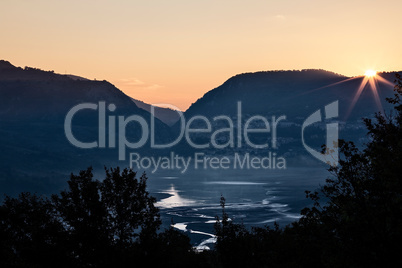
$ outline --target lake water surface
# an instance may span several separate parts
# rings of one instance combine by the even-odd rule
[[[256,226],[273,225],[276,221],[281,227],[300,218],[300,210],[306,206],[311,205],[311,201],[305,198],[305,190],[314,190],[325,183],[325,179],[331,175],[323,166],[307,168],[290,168],[283,170],[190,170],[183,174],[179,172],[167,171],[152,174],[148,171],[148,191],[158,199],[157,205],[160,209],[163,224],[161,228],[167,228],[173,223],[174,227],[186,232],[190,237],[193,245],[201,249],[210,248],[215,240],[213,226],[215,222],[215,216],[221,216],[220,197],[224,196],[226,200],[226,211],[231,219],[238,223],[244,223],[247,227]]]

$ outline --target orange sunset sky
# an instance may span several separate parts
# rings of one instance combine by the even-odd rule
[[[150,103],[170,103],[184,110],[206,92],[218,86],[230,77],[239,73],[268,70],[318,68],[332,71],[349,76],[361,75],[368,69],[387,71],[402,70],[402,37],[400,33],[402,1],[349,0],[327,1],[313,0],[309,1],[217,0],[204,0],[200,1],[186,0],[109,1],[103,0],[92,1],[58,0],[0,0],[0,58],[22,67],[28,66],[100,80],[108,80],[131,97]]]

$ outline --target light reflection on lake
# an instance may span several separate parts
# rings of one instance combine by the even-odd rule
[[[178,191],[175,188],[174,184],[171,184],[171,187],[165,191],[160,192],[166,194],[172,195],[170,196],[162,199],[156,203],[156,206],[162,208],[169,208],[182,207],[187,206],[194,205],[198,202],[195,200],[191,200],[180,196]]]
[[[168,228],[173,220],[174,227],[188,233],[194,245],[198,245],[200,249],[207,249],[214,240],[214,234],[213,226],[215,222],[215,216],[221,216],[220,200],[221,194],[226,200],[226,211],[231,219],[238,223],[244,223],[246,227],[267,225],[272,226],[275,221],[283,226],[297,220],[300,216],[300,209],[312,204],[305,196],[305,190],[316,190],[330,175],[325,168],[296,168],[275,171],[271,170],[223,170],[219,171],[191,170],[185,174],[167,172],[152,174],[148,172],[148,191],[159,200],[156,204],[159,208],[164,228]]]

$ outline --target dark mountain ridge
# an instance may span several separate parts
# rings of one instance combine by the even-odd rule
[[[0,186],[2,192],[15,193],[25,190],[32,190],[42,192],[51,192],[62,187],[69,172],[79,170],[91,165],[98,168],[114,165],[127,166],[127,161],[119,163],[117,148],[103,148],[83,149],[77,148],[69,143],[64,132],[64,120],[69,110],[77,104],[86,103],[98,104],[102,102],[116,105],[116,110],[107,114],[114,117],[137,115],[143,118],[150,126],[150,114],[146,109],[138,107],[131,99],[109,82],[80,79],[75,76],[63,75],[28,67],[23,68],[17,67],[6,61],[0,61],[0,151]],[[340,137],[361,142],[365,142],[364,129],[361,122],[361,117],[370,117],[379,110],[372,91],[367,85],[351,110],[352,104],[364,77],[351,78],[323,70],[304,70],[300,71],[275,71],[240,74],[229,79],[220,86],[208,92],[193,104],[184,114],[187,121],[195,115],[201,115],[212,120],[212,131],[228,126],[223,122],[213,122],[212,117],[224,114],[235,121],[237,116],[237,104],[241,102],[242,115],[241,124],[254,115],[260,115],[269,119],[273,116],[287,116],[279,125],[278,136],[279,147],[273,151],[292,158],[302,155],[304,159],[314,159],[304,149],[301,142],[301,126],[306,119],[317,110],[323,110],[326,105],[335,101],[339,101],[339,117],[335,119],[340,122]],[[76,115],[73,120],[73,131],[78,140],[85,142],[97,141],[99,132],[99,120],[97,111],[85,110]],[[142,147],[133,151],[148,155],[167,155],[171,150],[179,154],[190,155],[199,150],[190,147],[183,138],[177,146],[163,150],[149,148],[149,141]],[[180,128],[180,122],[171,127],[156,119],[156,144],[165,144],[175,138]],[[325,142],[325,120],[310,127],[306,134],[306,141],[316,149]],[[202,151],[207,154],[229,154],[233,152],[248,152],[256,154],[267,154],[266,150],[261,151],[245,146],[241,148],[230,148],[220,149],[208,148]],[[376,83],[380,100],[385,110],[389,107],[384,101],[385,97],[393,95],[392,85],[377,80]],[[139,141],[142,133],[138,124],[129,124],[125,133],[129,141]],[[211,133],[193,137],[196,143],[211,140]],[[382,78],[394,82],[395,72],[377,74]],[[256,143],[265,142],[271,137],[256,135],[251,139]],[[223,134],[218,136],[219,142],[226,142],[228,137]],[[193,127],[205,128],[201,122],[194,122]],[[259,123],[255,122],[250,127],[258,127]]]
[[[109,143],[104,144],[106,148],[80,149],[71,144],[66,137],[64,124],[67,113],[78,104],[86,103],[99,104],[104,101],[107,108],[109,104],[114,104],[116,108],[113,112],[106,110],[105,120],[111,115],[116,119],[115,133],[118,128],[118,116],[128,117],[134,115],[142,117],[149,126],[151,115],[146,111],[137,107],[128,96],[107,81],[77,80],[65,75],[60,75],[55,73],[27,67],[23,69],[12,65],[8,62],[2,61],[0,65],[0,146],[0,189],[15,189],[19,192],[23,189],[34,189],[44,192],[48,189],[58,187],[65,182],[66,174],[91,166],[101,169],[105,166],[118,165],[118,148],[109,148]],[[76,139],[85,142],[99,141],[99,111],[85,109],[74,115],[71,128]],[[155,128],[158,134],[155,138],[157,143],[166,142],[170,136],[170,128],[159,120],[155,118]],[[142,128],[135,122],[127,124],[125,135],[130,142],[139,141],[142,136]],[[150,152],[149,140],[145,145],[136,151]],[[106,128],[105,141],[109,139],[109,132]],[[120,166],[126,166],[128,162],[123,162]]]
[[[379,72],[373,81],[376,86],[376,92],[371,88],[369,79],[362,76],[348,77],[323,70],[302,70],[300,71],[272,71],[240,74],[229,79],[220,86],[208,92],[194,103],[190,107],[184,114],[187,121],[194,116],[202,116],[208,118],[212,125],[212,132],[229,125],[222,120],[218,121],[213,120],[214,116],[225,115],[233,120],[234,126],[237,130],[238,110],[238,103],[241,102],[241,118],[243,125],[248,118],[257,115],[263,116],[269,120],[274,116],[278,118],[283,115],[287,118],[279,123],[279,131],[280,147],[276,152],[302,155],[306,152],[301,141],[301,131],[304,121],[317,110],[321,110],[322,120],[306,130],[305,138],[319,150],[320,146],[325,143],[326,125],[327,121],[323,112],[326,105],[338,101],[337,117],[331,120],[339,121],[340,127],[339,134],[341,138],[354,141],[361,145],[367,140],[361,118],[367,117],[371,118],[382,109],[386,111],[390,110],[390,105],[384,99],[393,95],[393,84],[396,72]],[[204,151],[209,154],[227,154],[235,151],[263,154],[267,152],[243,146],[241,149],[228,147],[224,150],[216,150],[207,147]],[[205,134],[194,134],[192,139],[198,144],[203,144],[211,139],[211,133]],[[178,150],[182,152],[191,152],[192,150],[184,140],[178,145]],[[256,134],[254,138],[256,144],[263,144],[270,137]],[[201,119],[192,123],[192,128],[206,128],[206,124]],[[231,138],[222,133],[219,137],[223,144]],[[174,125],[174,130],[177,136],[181,127],[179,122]],[[251,128],[261,128],[261,121],[252,123]],[[362,84],[365,84],[364,90],[358,91]],[[380,101],[382,107],[377,106]]]
[[[174,125],[179,119],[180,116],[177,110],[173,110],[173,109],[155,106],[152,105],[136,99],[132,99],[135,104],[140,108],[143,109],[148,112],[151,113],[151,107],[154,107],[154,116],[166,124],[170,126]]]
[[[299,71],[271,71],[240,74],[232,77],[226,81],[220,86],[208,92],[189,107],[185,114],[187,117],[200,113],[208,115],[216,115],[220,113],[230,113],[237,104],[238,101],[242,101],[244,109],[246,113],[260,113],[264,114],[275,111],[282,111],[288,113],[292,113],[297,112],[289,108],[302,105],[309,106],[316,103],[316,99],[325,96],[329,99],[334,99],[338,98],[348,103],[352,101],[355,94],[364,77],[349,77],[323,70],[308,69]],[[373,100],[371,90],[363,90],[360,101],[355,104],[359,108],[368,101]],[[385,103],[383,96],[392,94],[392,87],[379,82],[379,93],[381,100]],[[377,74],[392,82],[395,80],[395,72],[379,73]],[[359,111],[351,116],[360,117]],[[370,112],[376,109],[370,108]],[[362,114],[366,114],[365,110]]]
[[[289,71],[266,71],[251,73],[245,73],[236,75],[230,78],[220,86],[208,92],[202,97],[192,104],[186,112],[186,115],[196,114],[203,105],[213,106],[215,101],[222,102],[222,97],[225,96],[225,103],[230,103],[240,101],[251,102],[249,97],[259,100],[266,98],[271,98],[277,94],[283,94],[285,90],[291,89],[292,90],[302,91],[307,87],[311,87],[312,82],[316,86],[323,86],[347,79],[347,77],[332,72],[321,70],[313,70]],[[261,111],[259,105],[252,105],[256,111]],[[220,107],[226,109],[226,105]]]

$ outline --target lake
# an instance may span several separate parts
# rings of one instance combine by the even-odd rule
[[[305,190],[316,190],[331,175],[326,169],[321,167],[295,168],[290,168],[283,170],[189,170],[184,174],[172,171],[166,171],[154,173],[148,172],[148,189],[152,196],[156,197],[158,201],[156,205],[159,207],[162,221],[162,228],[167,228],[173,223],[174,227],[186,232],[190,236],[192,244],[200,250],[210,248],[215,240],[213,227],[215,222],[215,216],[221,216],[222,211],[219,205],[221,194],[226,200],[226,210],[231,220],[237,223],[244,223],[247,227],[256,226],[273,225],[275,221],[282,227],[300,218],[300,209],[313,203],[305,197]]]

